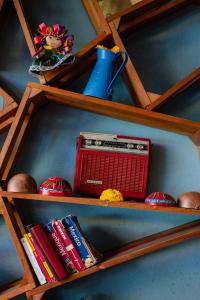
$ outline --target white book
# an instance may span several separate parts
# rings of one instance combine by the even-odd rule
[[[21,242],[27,255],[32,266],[39,281],[41,285],[45,284],[47,281],[43,273],[42,272],[40,267],[38,263],[30,246],[26,239],[27,238],[23,238],[25,237],[21,238]]]

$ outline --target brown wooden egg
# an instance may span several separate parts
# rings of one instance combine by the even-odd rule
[[[7,191],[12,192],[29,193],[37,193],[37,185],[34,179],[29,175],[24,173],[20,173],[15,175],[9,180],[7,187]]]
[[[178,203],[180,207],[187,208],[196,209],[200,209],[200,192],[187,192],[182,194],[181,194],[178,199]]]

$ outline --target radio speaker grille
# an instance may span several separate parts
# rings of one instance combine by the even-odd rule
[[[142,160],[140,156],[128,155],[108,155],[96,155],[96,152],[88,154],[86,151],[82,156],[82,161],[80,183],[80,188],[82,192],[90,190],[92,194],[94,188],[96,193],[98,188],[100,194],[103,189],[109,188],[114,188],[122,191],[128,195],[131,193],[134,197],[134,193],[139,194],[145,194],[146,180],[146,175],[145,173],[147,161],[144,157]]]

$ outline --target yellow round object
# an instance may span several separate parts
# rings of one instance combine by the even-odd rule
[[[100,200],[105,201],[122,201],[124,200],[123,196],[120,191],[119,191],[115,189],[107,189],[103,191],[100,196]]]

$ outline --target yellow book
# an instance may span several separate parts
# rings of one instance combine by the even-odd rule
[[[42,254],[37,251],[35,245],[35,241],[34,241],[31,233],[26,233],[25,235],[24,233],[24,237],[27,241],[31,248],[31,249],[40,262],[42,263],[45,269],[47,274],[48,274],[47,276],[51,279],[55,279],[54,275],[51,270],[48,264],[45,260]]]

